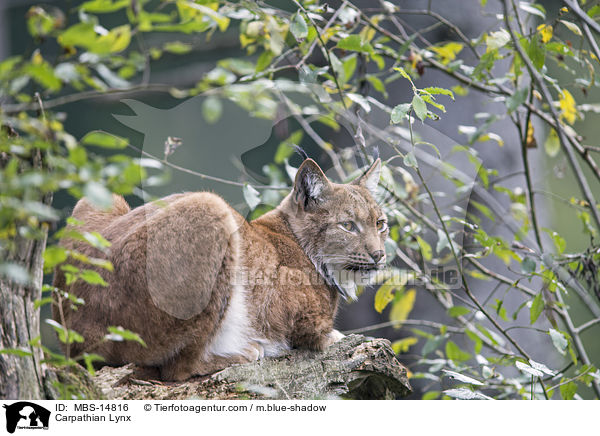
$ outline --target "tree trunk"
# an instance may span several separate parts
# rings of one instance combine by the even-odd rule
[[[34,308],[35,301],[41,297],[41,291],[43,276],[43,253],[45,249],[47,237],[47,224],[41,224],[43,231],[43,237],[35,240],[22,237],[18,231],[13,239],[15,250],[8,255],[4,261],[20,265],[30,272],[31,282],[27,285],[17,284],[0,275],[0,350],[15,349],[28,353],[23,355],[0,353],[0,399],[45,399],[44,381],[40,362],[42,357],[41,348],[30,346],[29,341],[40,336],[40,316],[39,309]],[[33,156],[33,168],[40,168],[42,161],[39,151]],[[40,200],[46,204],[50,204],[52,197],[50,193]]]
[[[362,399],[394,399],[403,397],[411,391],[406,368],[398,362],[388,340],[384,339],[371,339],[358,335],[349,335],[322,352],[315,352],[304,350],[293,350],[279,358],[266,358],[249,364],[232,366],[210,376],[196,377],[184,382],[157,382],[132,365],[121,367],[104,367],[94,378],[94,383],[107,399],[160,399],[164,400],[187,399],[318,399],[339,398]]]

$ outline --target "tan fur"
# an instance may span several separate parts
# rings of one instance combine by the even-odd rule
[[[241,363],[260,358],[263,354],[274,355],[291,346],[320,350],[340,337],[333,327],[339,292],[346,297],[343,285],[329,273],[334,270],[378,269],[385,259],[376,264],[371,254],[382,249],[388,230],[377,230],[377,221],[386,219],[368,190],[379,177],[379,160],[359,180],[347,185],[331,183],[313,160],[306,160],[299,169],[294,189],[276,209],[249,223],[217,195],[205,192],[176,194],[131,210],[123,198],[115,195],[112,210],[100,212],[85,199],[79,200],[72,215],[85,223],[78,231],[97,231],[113,244],[106,253],[76,239],[62,239],[63,246],[92,257],[109,259],[114,266],[114,272],[96,269],[108,283],[108,287],[92,286],[80,280],[68,287],[60,267],[55,274],[55,286],[83,298],[86,303],[74,311],[67,302],[63,308],[68,326],[83,335],[85,343],[72,345],[74,356],[89,351],[102,355],[109,364],[135,363],[144,366],[160,367],[162,379],[177,380],[213,372],[233,363]],[[147,348],[132,342],[117,342],[104,339],[108,326],[119,326],[138,333],[147,343]],[[361,232],[348,232],[339,223],[353,221]],[[55,307],[54,318],[61,322],[59,312]],[[80,263],[79,268],[91,268]]]

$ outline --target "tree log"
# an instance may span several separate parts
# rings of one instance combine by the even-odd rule
[[[0,349],[6,351],[0,355],[0,399],[38,399],[46,397],[43,369],[41,364],[42,354],[40,348],[32,346],[29,342],[40,335],[40,314],[33,304],[41,297],[41,291],[43,276],[43,254],[46,244],[48,225],[44,223],[40,225],[41,235],[38,239],[32,239],[22,236],[17,232],[11,241],[13,248],[3,261],[21,266],[30,273],[31,282],[27,284],[17,283],[6,277],[0,276]],[[32,168],[39,169],[42,165],[41,152],[37,149],[32,157]],[[53,199],[50,192],[39,199],[48,206]],[[17,350],[28,355],[7,354],[6,350]],[[19,223],[15,223],[15,228],[19,228]]]
[[[318,399],[339,398],[362,399],[395,399],[406,395],[411,391],[406,368],[398,362],[388,340],[367,338],[360,335],[349,335],[323,352],[293,350],[279,358],[266,358],[249,364],[232,366],[209,376],[193,378],[187,381],[178,383],[161,382],[143,376],[142,371],[131,364],[123,367],[103,367],[94,378],[94,382],[108,399],[161,399],[165,400],[186,399]]]

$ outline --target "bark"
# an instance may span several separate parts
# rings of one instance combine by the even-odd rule
[[[12,354],[0,353],[0,399],[39,399],[45,397],[44,380],[40,363],[42,356],[40,348],[30,346],[29,341],[39,336],[40,332],[40,320],[39,309],[34,309],[34,302],[41,297],[41,289],[43,277],[43,253],[45,249],[47,236],[47,224],[41,224],[43,231],[43,237],[35,240],[22,237],[18,231],[12,240],[15,248],[4,261],[17,263],[27,269],[30,273],[32,281],[27,285],[16,284],[0,276],[0,350],[17,349],[30,352],[31,356],[20,356]],[[33,168],[41,168],[41,156],[39,151],[33,156]],[[52,195],[48,195],[40,201],[50,205]]]
[[[278,358],[266,358],[250,364],[232,366],[210,376],[194,378],[182,383],[159,382],[141,374],[140,370],[131,365],[116,368],[105,367],[94,376],[94,381],[105,397],[112,399],[246,399],[250,398],[293,399],[316,399],[339,398],[364,399],[393,399],[403,397],[411,391],[406,369],[396,358],[388,340],[382,339],[369,339],[359,335],[350,335],[322,352],[295,350]]]

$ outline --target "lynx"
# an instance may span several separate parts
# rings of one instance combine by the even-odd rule
[[[384,242],[388,234],[387,218],[372,196],[380,177],[381,162],[378,158],[364,174],[349,184],[332,183],[313,160],[306,159],[297,171],[293,189],[275,209],[249,223],[219,196],[207,191],[175,194],[131,210],[123,198],[115,195],[111,210],[99,210],[84,198],[75,206],[72,216],[84,224],[78,230],[98,232],[112,244],[108,250],[102,251],[78,240],[62,239],[61,245],[92,257],[104,258],[113,263],[114,271],[99,270],[108,287],[93,286],[79,280],[67,286],[65,274],[59,267],[55,273],[55,286],[84,299],[85,303],[74,310],[68,302],[54,308],[54,318],[83,335],[85,342],[70,345],[73,355],[90,351],[102,355],[108,364],[119,365],[132,362],[140,366],[159,368],[162,380],[181,380],[214,372],[232,364],[250,362],[265,356],[276,356],[291,348],[323,349],[344,336],[333,327],[339,299],[356,299],[356,278],[371,275],[385,266]],[[108,326],[119,326],[137,333],[145,340],[146,348],[138,343],[105,340]]]

